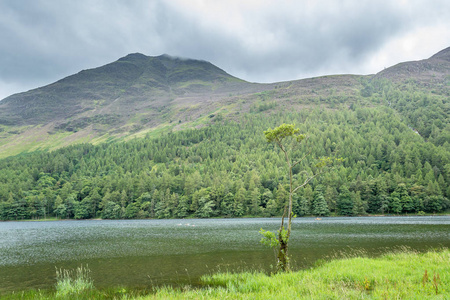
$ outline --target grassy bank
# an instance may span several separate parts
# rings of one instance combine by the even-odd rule
[[[179,291],[171,289],[160,289],[156,294],[145,297],[143,299],[261,299],[403,299],[450,299],[450,250],[422,254],[408,252],[389,254],[373,259],[359,257],[332,261],[313,269],[285,274],[270,276],[260,273],[220,274],[203,277],[203,282],[210,287],[200,290]]]
[[[405,252],[390,254],[377,258],[356,257],[326,262],[314,268],[291,273],[268,276],[262,273],[243,273],[233,274],[227,273],[204,276],[202,280],[204,288],[185,287],[180,289],[170,288],[157,288],[152,292],[145,295],[125,289],[112,289],[108,291],[100,291],[90,287],[71,294],[64,295],[49,291],[45,292],[33,291],[8,295],[5,299],[165,299],[450,299],[450,250],[446,249],[425,253]]]

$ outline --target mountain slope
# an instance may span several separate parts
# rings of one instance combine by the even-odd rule
[[[0,157],[14,155],[24,151],[51,150],[76,143],[87,142],[96,143],[145,135],[150,132],[201,127],[223,117],[236,119],[240,113],[267,110],[279,106],[286,110],[296,110],[309,106],[324,105],[334,108],[345,103],[349,106],[361,102],[371,105],[390,104],[400,111],[404,105],[401,98],[396,101],[399,91],[404,97],[406,92],[432,94],[432,102],[439,105],[435,111],[428,110],[427,120],[423,122],[416,115],[418,111],[416,103],[408,108],[410,112],[401,111],[410,120],[410,124],[427,138],[432,134],[432,117],[445,120],[448,113],[448,101],[441,100],[449,96],[450,75],[450,47],[427,59],[416,62],[405,62],[384,70],[374,76],[344,75],[328,76],[270,84],[250,83],[232,76],[209,62],[178,58],[165,55],[150,57],[137,53],[128,55],[114,62],[101,67],[82,71],[47,86],[8,97],[0,102]],[[446,122],[436,125],[440,131],[445,131]],[[392,94],[384,104],[380,98]]]

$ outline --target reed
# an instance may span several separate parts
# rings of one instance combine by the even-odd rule
[[[82,265],[74,270],[56,269],[56,275],[57,279],[56,288],[56,296],[59,297],[72,295],[76,295],[88,290],[94,289],[93,281],[90,276],[90,272],[88,266],[84,267]]]

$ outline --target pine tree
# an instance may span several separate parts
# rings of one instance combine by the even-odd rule
[[[317,190],[319,191],[316,191],[313,204],[313,209],[312,211],[314,215],[319,216],[328,216],[330,212],[328,208],[328,205],[322,193],[322,190]]]
[[[208,195],[202,196],[199,200],[199,208],[196,213],[196,216],[202,218],[208,218],[212,216],[213,214],[214,202],[210,200],[209,194]]]
[[[251,195],[251,206],[250,213],[255,216],[256,216],[260,215],[261,211],[260,206],[260,196],[261,196],[259,191],[256,187],[252,190]]]
[[[324,197],[327,202],[328,207],[331,212],[335,212],[336,210],[336,206],[337,192],[335,188],[331,186],[327,186],[325,192]]]
[[[281,183],[278,186],[276,194],[276,198],[277,214],[282,214],[285,208],[288,204],[288,194],[286,190]]]
[[[359,191],[357,191],[354,195],[353,214],[356,215],[365,215],[366,213],[366,206],[364,202],[362,201],[361,196]]]
[[[188,216],[189,206],[189,200],[187,196],[181,196],[179,200],[179,203],[175,211],[175,216],[178,218],[185,218]]]
[[[352,197],[350,192],[346,186],[343,186],[339,195],[337,204],[339,211],[341,215],[350,216],[354,215],[353,214],[353,207],[354,205]]]
[[[240,187],[234,196],[233,211],[233,215],[237,217],[243,216],[245,214],[246,208],[244,207],[245,197],[246,192],[244,188],[245,187]]]
[[[390,210],[394,213],[398,214],[402,212],[402,205],[399,197],[400,197],[399,193],[397,192],[393,192],[391,195],[390,206]]]
[[[221,209],[222,215],[226,216],[230,216],[233,214],[233,210],[234,196],[231,192],[228,192],[224,197],[221,203]]]

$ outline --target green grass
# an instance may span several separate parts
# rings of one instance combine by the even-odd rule
[[[171,288],[160,288],[156,293],[142,298],[143,299],[450,299],[450,250],[439,251],[422,254],[411,252],[404,252],[392,254],[387,254],[379,258],[372,258],[358,257],[331,261],[313,269],[269,276],[263,273],[245,273],[233,274],[227,273],[205,276],[201,279],[207,287],[203,289],[194,289],[178,290]]]
[[[405,250],[401,252],[387,254],[378,258],[352,257],[335,260],[328,262],[320,262],[317,267],[290,273],[282,273],[270,276],[260,272],[224,273],[202,276],[203,287],[197,288],[189,286],[179,288],[165,287],[155,288],[151,291],[135,291],[124,288],[114,288],[106,290],[98,290],[89,285],[89,275],[80,271],[70,274],[68,283],[58,283],[66,281],[67,276],[58,277],[56,292],[48,291],[31,291],[15,293],[4,295],[2,299],[157,299],[450,299],[450,249],[442,249],[425,253],[419,253]],[[77,290],[76,278],[84,278],[84,281]]]
[[[142,296],[146,294],[150,293],[150,291],[140,290],[141,291],[128,290],[122,287],[116,287],[102,290],[94,289],[90,289],[81,291],[75,294],[61,295],[57,295],[54,291],[46,290],[34,290],[18,292],[0,296],[0,299],[5,300],[25,299],[40,300],[49,300],[53,299],[70,300],[78,300],[97,299],[99,300],[104,299],[137,299]]]

